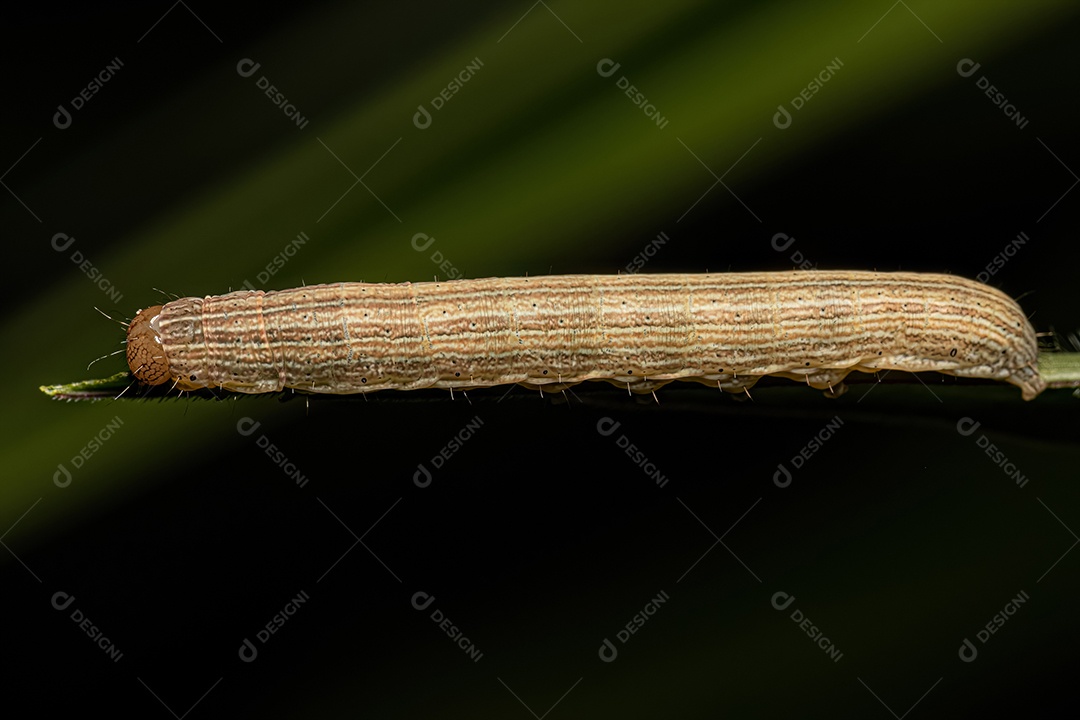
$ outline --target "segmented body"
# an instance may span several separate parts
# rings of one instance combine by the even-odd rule
[[[1045,386],[1036,369],[1037,348],[1034,331],[1017,303],[1000,291],[969,279],[938,274],[843,271],[797,271],[775,273],[578,275],[391,284],[341,283],[275,291],[243,291],[203,298],[183,298],[141,312],[130,325],[128,355],[133,374],[146,383],[174,382],[181,390],[208,387],[248,393],[271,392],[289,388],[317,393],[361,393],[384,389],[464,389],[514,383],[555,390],[587,380],[603,380],[646,393],[673,380],[691,380],[740,392],[767,374],[788,377],[821,389],[836,390],[848,372],[893,369],[1002,380],[1021,387],[1025,400],[1035,397]]]

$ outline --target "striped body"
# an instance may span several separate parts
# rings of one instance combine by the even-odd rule
[[[1037,347],[1033,329],[1017,304],[998,290],[964,278],[936,274],[810,271],[803,272],[502,278],[398,284],[341,283],[277,291],[243,291],[201,299],[184,298],[165,304],[144,330],[156,333],[171,377],[181,389],[211,387],[253,393],[294,389],[319,393],[360,393],[382,389],[471,388],[513,383],[556,389],[587,380],[604,380],[644,393],[673,380],[694,380],[736,391],[751,386],[759,377],[773,374],[798,379],[820,389],[834,389],[851,370],[937,371],[962,376],[1003,380],[1018,385],[1029,400],[1045,387],[1036,370]]]

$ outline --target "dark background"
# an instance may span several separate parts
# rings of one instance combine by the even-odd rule
[[[934,375],[912,383],[856,386],[837,402],[791,383],[759,388],[746,402],[703,388],[670,386],[645,402],[605,385],[579,388],[567,398],[500,389],[459,395],[384,393],[357,400],[255,398],[67,404],[49,401],[36,387],[121,371],[120,356],[85,364],[120,347],[123,331],[93,308],[122,321],[168,294],[195,295],[343,280],[418,281],[448,274],[429,258],[435,249],[466,277],[623,271],[661,231],[669,238],[643,271],[788,270],[795,250],[818,268],[945,271],[976,278],[1022,231],[1030,239],[988,281],[1021,301],[1039,332],[1076,330],[1076,58],[1077,13],[1068,2],[664,3],[317,4],[281,12],[258,5],[63,6],[4,12],[5,97],[0,112],[0,218],[7,243],[0,524],[5,687],[11,702],[54,714],[96,707],[144,716],[319,716],[682,717],[823,715],[936,717],[1013,712],[1045,715],[1074,701],[1079,494],[1075,397],[1057,390],[1025,404],[1014,386],[967,387]],[[61,131],[52,117],[116,57],[124,65]],[[476,58],[483,66],[421,131],[412,116]],[[781,131],[772,116],[837,57],[844,64]],[[471,423],[478,428],[421,489],[412,478]],[[1020,129],[976,87],[981,76],[998,86],[1029,122]],[[300,129],[255,86],[265,75],[309,122]],[[669,122],[660,129],[615,86],[625,75]],[[70,619],[78,609],[123,653],[115,662]],[[483,653],[475,662],[430,619],[438,609]],[[790,617],[798,609],[843,653],[835,663]],[[115,302],[69,260],[77,249],[123,297]],[[311,240],[265,281],[257,275],[301,231]],[[985,644],[975,635],[1022,592],[1029,598]],[[616,634],[662,592],[668,599],[625,644]],[[660,488],[617,444],[625,436],[668,481]],[[300,487],[257,444],[264,435],[308,481]],[[264,644],[256,634],[297,596],[307,599]],[[840,428],[797,470],[791,459],[837,420]],[[1020,488],[978,443],[992,443],[1028,481]],[[71,460],[110,424],[117,428],[79,469]],[[437,239],[423,254],[409,243],[421,231]],[[968,664],[957,653],[966,637],[980,653]],[[57,232],[77,239],[64,253],[50,246]],[[614,663],[598,656],[605,637],[619,649]],[[249,79],[235,69],[244,57],[261,63]],[[785,253],[772,249],[777,232],[796,238]],[[789,487],[773,483],[780,464],[794,471]],[[784,612],[770,604],[778,591],[796,597]],[[965,57],[982,64],[970,78],[956,72]],[[596,73],[605,57],[621,63],[611,78]],[[436,598],[424,612],[410,603],[418,591]],[[236,431],[243,417],[261,423],[251,437]],[[602,417],[621,424],[611,437],[596,431]],[[956,431],[963,417],[981,423],[970,437]],[[245,638],[259,650],[254,662],[240,660]],[[60,464],[73,471],[68,486],[53,482]],[[76,598],[64,611],[53,608],[58,592]]]

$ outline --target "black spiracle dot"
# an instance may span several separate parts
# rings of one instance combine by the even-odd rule
[[[951,358],[952,357],[956,357],[957,353],[957,349],[956,348],[952,348],[949,354]]]

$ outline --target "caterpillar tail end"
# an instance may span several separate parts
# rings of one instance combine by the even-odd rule
[[[1028,401],[1032,400],[1047,388],[1047,381],[1039,374],[1039,368],[1033,363],[1014,371],[1007,381],[1021,388],[1023,400]]]

